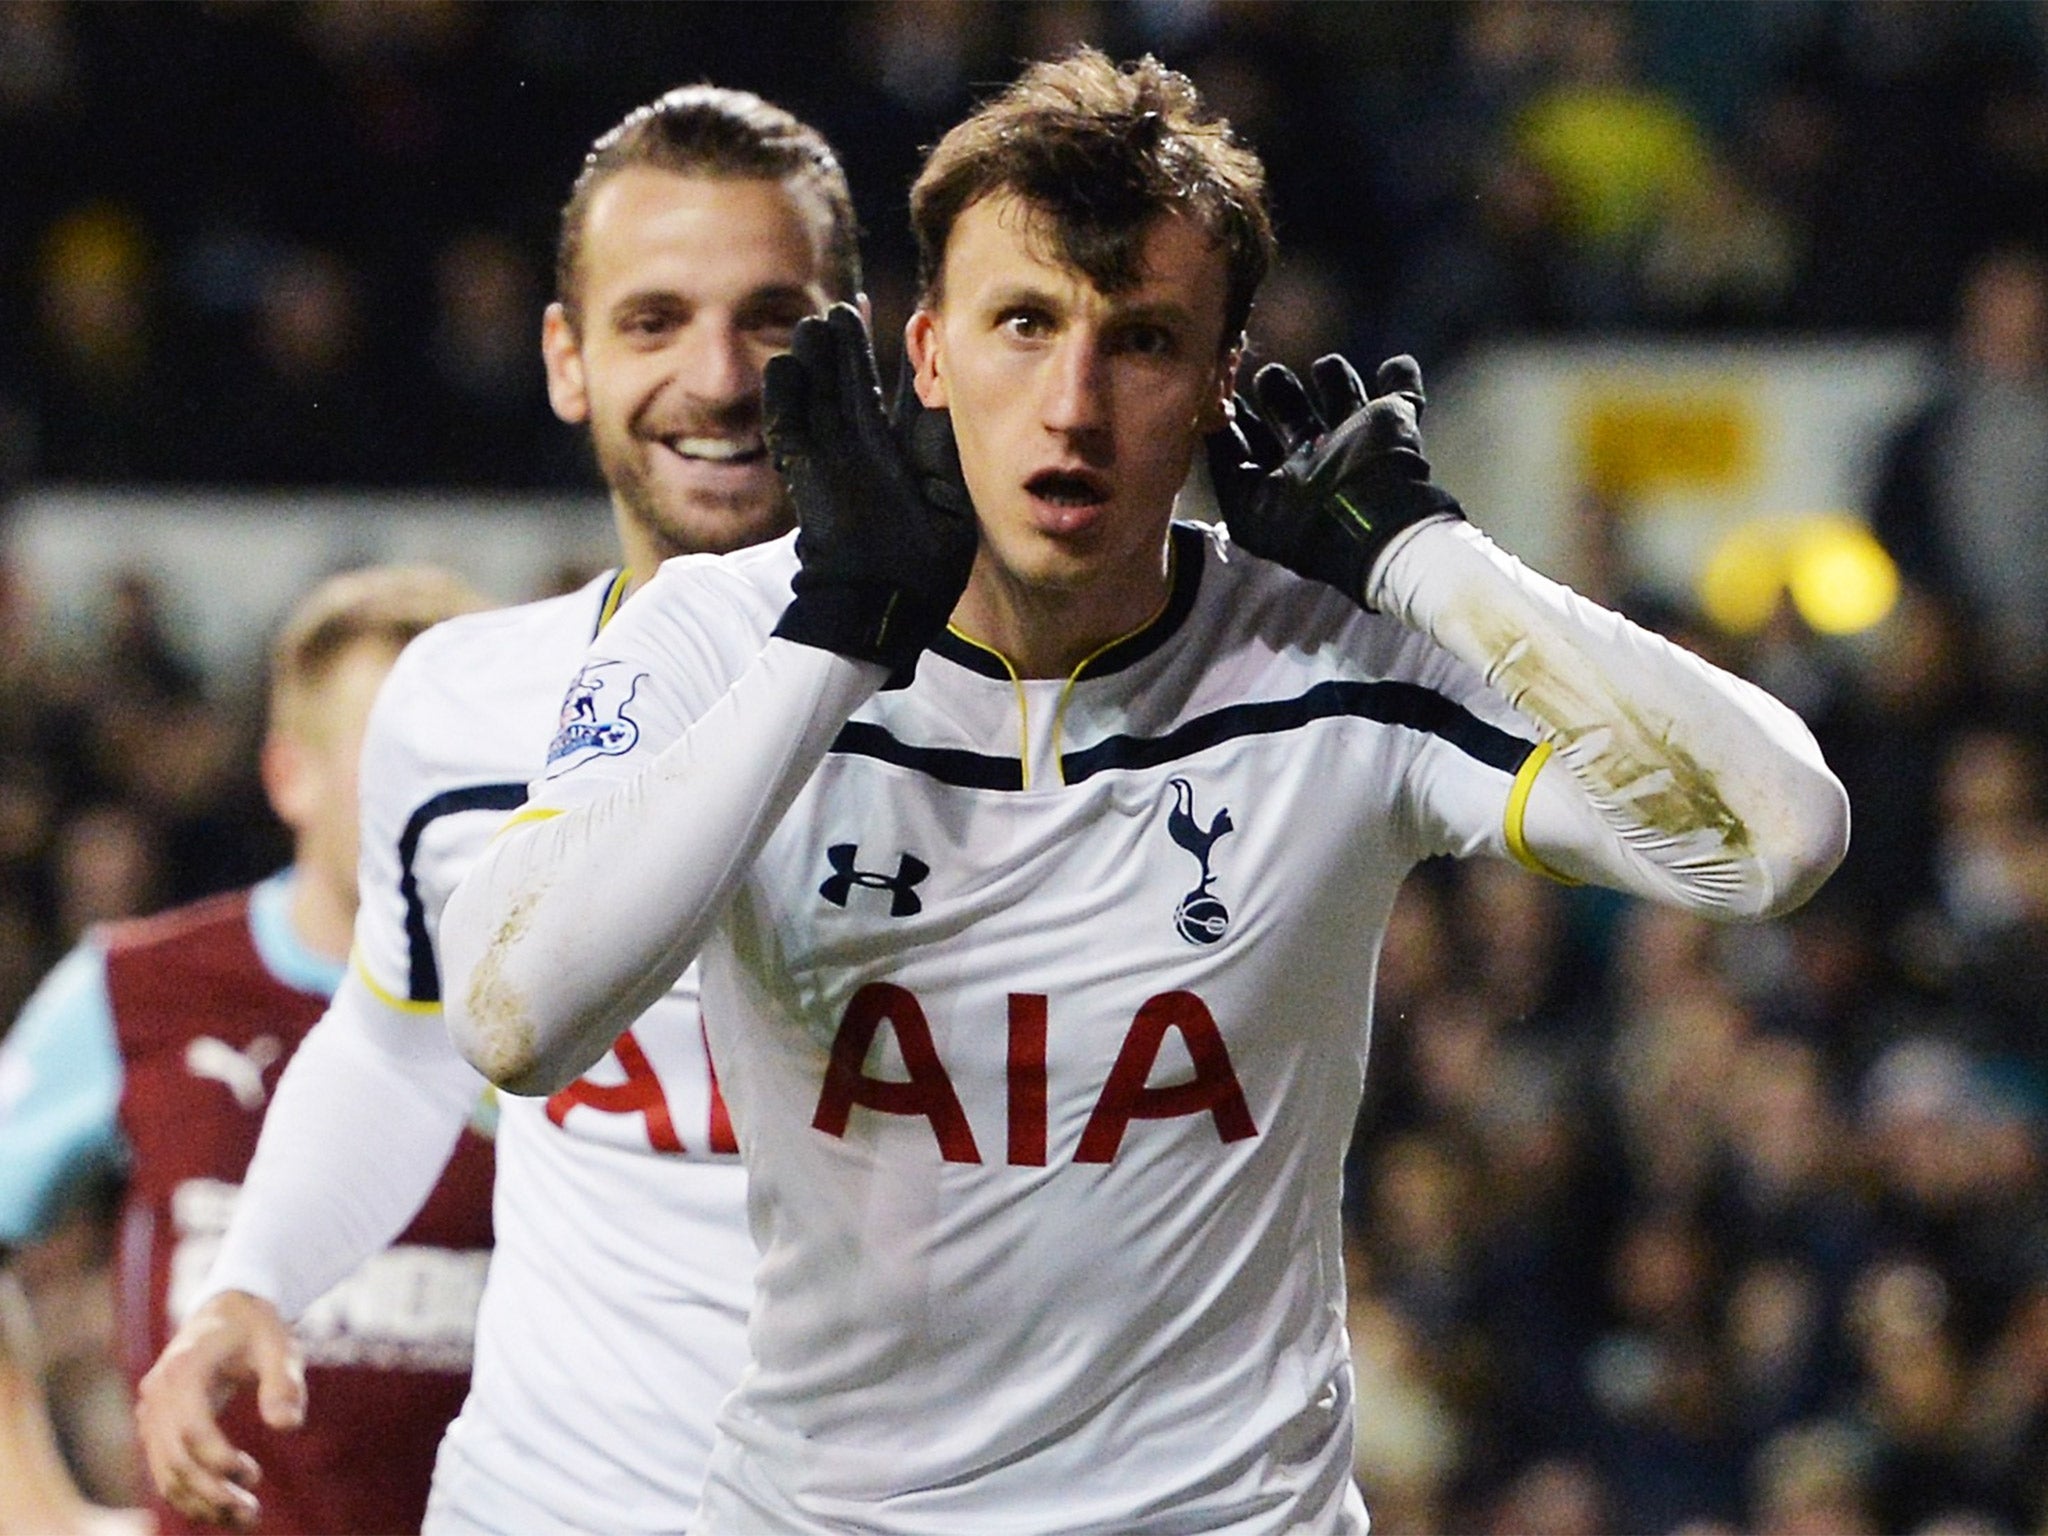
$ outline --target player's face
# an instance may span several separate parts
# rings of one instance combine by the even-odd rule
[[[1057,261],[1040,213],[1006,194],[974,203],[956,221],[946,247],[940,301],[914,315],[905,334],[925,405],[950,409],[962,465],[981,525],[982,545],[961,620],[974,628],[977,602],[999,594],[1061,594],[1082,600],[1079,616],[1129,628],[1148,618],[1164,592],[1163,544],[1172,506],[1203,432],[1220,425],[1234,361],[1222,349],[1227,270],[1222,250],[1190,222],[1173,215],[1157,218],[1145,242],[1142,281],[1126,292],[1104,295],[1084,274]]]
[[[358,765],[371,705],[398,652],[382,640],[363,640],[335,659],[319,681],[309,687],[290,726],[279,725],[265,746],[264,779],[274,807],[294,835],[295,861],[302,872],[328,885],[344,910],[354,909],[358,839]]]
[[[581,327],[573,327],[559,305],[550,308],[543,336],[552,403],[564,420],[589,422],[600,467],[611,491],[629,559],[637,570],[676,553],[742,548],[788,530],[794,517],[762,440],[760,388],[764,362],[787,347],[797,320],[826,306],[820,214],[780,182],[689,176],[637,165],[615,174],[599,187],[586,209],[580,267]]]

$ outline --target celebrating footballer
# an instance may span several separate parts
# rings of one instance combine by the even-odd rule
[[[720,1413],[696,1535],[1361,1531],[1340,1251],[1340,1166],[1363,1085],[1378,945],[1402,879],[1429,856],[1492,857],[1724,920],[1764,919],[1800,905],[1844,855],[1847,801],[1802,723],[1766,694],[1531,570],[1496,546],[1430,478],[1417,423],[1420,371],[1397,358],[1368,387],[1342,358],[1324,358],[1307,381],[1271,365],[1233,398],[1247,317],[1275,251],[1261,162],[1173,71],[1086,50],[1034,67],[935,145],[911,193],[922,293],[905,335],[916,395],[886,412],[858,310],[806,320],[766,374],[766,438],[793,496],[801,531],[752,550],[671,560],[595,642],[533,798],[451,896],[442,923],[447,1023],[465,1055],[513,1094],[547,1094],[574,1080],[696,960],[710,1042],[746,1169],[758,1263],[747,1368]],[[1222,524],[1176,523],[1174,497],[1199,457],[1208,461]]]

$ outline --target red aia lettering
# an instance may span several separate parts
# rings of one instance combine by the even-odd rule
[[[1132,1119],[1163,1119],[1209,1112],[1213,1117],[1221,1140],[1229,1142],[1256,1135],[1256,1129],[1219,1029],[1205,1004],[1191,992],[1175,991],[1151,998],[1139,1010],[1081,1139],[1074,1161],[1081,1163],[1110,1163]],[[1147,1087],[1147,1082],[1168,1028],[1180,1030],[1196,1073],[1192,1081],[1161,1088]]]
[[[714,1153],[737,1154],[739,1150],[728,1107],[722,1095],[715,1063],[711,1054],[708,1033],[700,1018],[700,1033],[704,1046],[710,1094],[708,1135],[711,1149]]]
[[[1218,1025],[1199,996],[1178,990],[1154,997],[1140,1007],[1080,1140],[1074,1161],[1104,1165],[1114,1159],[1131,1121],[1210,1114],[1224,1143],[1258,1134]],[[939,1059],[926,1017],[915,995],[895,984],[869,983],[849,1000],[834,1045],[812,1126],[829,1135],[844,1137],[855,1104],[884,1113],[926,1117],[947,1162],[979,1163],[978,1147],[950,1078]],[[1008,1010],[1007,1100],[1008,1122],[1007,1161],[1014,1166],[1044,1166],[1047,1160],[1047,998],[1041,994],[1010,994]],[[1195,1073],[1188,1082],[1155,1088],[1147,1085],[1168,1030],[1179,1030]],[[890,1024],[910,1081],[882,1080],[865,1075],[864,1063],[883,1022]]]
[[[836,1037],[813,1125],[818,1130],[843,1139],[855,1104],[885,1113],[924,1116],[930,1123],[946,1162],[979,1163],[979,1152],[961,1104],[937,1054],[927,1021],[913,993],[888,982],[861,986],[849,1002]],[[882,1023],[889,1022],[910,1080],[902,1082],[867,1077],[862,1067]]]
[[[548,1098],[545,1112],[552,1123],[561,1128],[571,1108],[582,1105],[608,1113],[642,1115],[649,1141],[655,1151],[681,1154],[685,1149],[673,1125],[670,1109],[658,1078],[629,1029],[614,1042],[612,1050],[627,1076],[623,1083],[600,1085],[581,1078]]]
[[[1039,994],[1011,994],[1009,998],[1008,1081],[1009,1121],[1008,1162],[1017,1166],[1045,1166],[1047,1139],[1047,998]]]

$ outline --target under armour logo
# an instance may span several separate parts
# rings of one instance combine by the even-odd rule
[[[282,1046],[275,1037],[267,1034],[258,1037],[241,1050],[215,1037],[201,1036],[188,1042],[184,1056],[185,1064],[191,1076],[218,1081],[227,1087],[241,1108],[252,1112],[262,1108],[268,1096],[262,1075],[282,1055]]]
[[[820,895],[837,906],[846,907],[853,886],[889,891],[891,895],[890,917],[903,917],[922,911],[922,901],[913,888],[930,874],[929,866],[907,851],[900,855],[897,873],[893,876],[854,867],[859,845],[852,842],[828,846],[826,856],[833,872],[819,888]]]
[[[1209,892],[1214,878],[1209,866],[1210,851],[1215,842],[1235,828],[1227,808],[1220,809],[1206,829],[1195,820],[1192,785],[1182,777],[1169,781],[1175,795],[1175,806],[1168,816],[1167,829],[1171,839],[1196,857],[1201,873],[1198,885],[1183,896],[1175,913],[1176,930],[1190,943],[1205,945],[1219,942],[1228,927],[1229,914],[1223,903]]]

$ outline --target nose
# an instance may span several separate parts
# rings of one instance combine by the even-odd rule
[[[678,381],[692,398],[723,407],[756,395],[760,387],[760,365],[748,336],[729,320],[701,315],[686,337],[678,369]]]
[[[1108,419],[1108,372],[1100,345],[1095,338],[1077,330],[1060,339],[1049,360],[1042,410],[1043,424],[1053,432],[1068,435],[1096,432],[1106,426]]]

